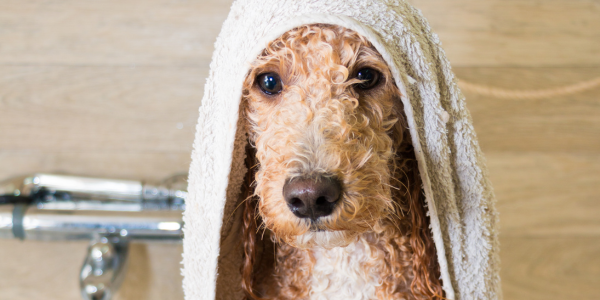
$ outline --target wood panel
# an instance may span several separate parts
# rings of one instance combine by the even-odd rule
[[[4,0],[0,6],[0,64],[135,65],[161,65],[204,66],[208,64],[214,41],[228,12],[231,0],[192,1],[144,0],[127,1],[109,0],[87,1],[32,1]],[[533,66],[600,65],[600,17],[600,2],[596,0],[504,0],[482,1],[462,0],[450,1],[428,0],[411,0],[421,10],[441,39],[448,56],[455,66],[493,66],[508,65]]]
[[[487,152],[486,156],[489,170],[497,199],[497,208],[500,214],[501,233],[503,237],[560,237],[587,236],[600,238],[600,189],[600,154],[553,154],[530,152]]]
[[[502,270],[501,274],[503,290],[505,300],[558,300],[569,299],[588,300],[597,299],[600,292],[600,238],[578,237],[573,236],[558,238],[529,238],[507,237],[501,238],[501,246]]]
[[[182,276],[180,271],[181,265],[181,260],[183,248],[181,244],[150,244],[134,244],[132,250],[136,250],[136,255],[130,255],[130,263],[127,275],[119,292],[115,300],[128,300],[137,299],[160,300],[171,300],[184,299],[182,284]]]
[[[63,150],[97,152],[169,152],[190,153],[196,123],[207,69],[198,68],[112,67],[72,67],[0,66],[0,109],[3,113],[0,123],[1,132],[0,147],[3,151],[24,151],[33,149],[49,153]]]
[[[114,0],[80,1],[75,0],[61,1],[38,0],[34,1],[3,0],[0,5],[0,64],[87,65],[155,65],[207,66],[212,53],[214,41],[227,14],[232,1],[211,0],[172,1],[168,0],[134,0],[124,1]]]
[[[429,21],[433,29],[440,37],[450,61],[456,66],[575,66],[600,65],[600,17],[600,0],[493,0],[483,1],[461,0],[448,1],[430,0],[408,0],[416,7],[422,10],[423,14]]]
[[[484,151],[522,151],[557,152],[600,153],[600,88],[587,91],[571,95],[546,99],[526,100],[501,99],[465,92],[468,107],[471,112],[480,143]],[[565,85],[600,77],[600,68],[455,68],[458,77],[473,83],[509,89],[541,89]]]
[[[191,159],[191,151],[180,153],[126,152],[117,151],[95,152],[91,151],[73,152],[68,149],[54,152],[34,151],[4,151],[0,149],[0,180],[2,180],[16,176],[31,174],[37,172],[45,172],[63,174],[81,175],[104,178],[142,180],[156,182],[178,173],[187,173]]]

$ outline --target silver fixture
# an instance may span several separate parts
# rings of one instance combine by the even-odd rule
[[[121,284],[124,276],[128,257],[129,243],[127,237],[117,233],[117,235],[102,236],[98,236],[93,240],[88,248],[88,252],[80,273],[80,288],[83,299],[88,300],[110,300]]]
[[[182,211],[185,207],[186,187],[186,175],[173,176],[156,185],[147,184],[139,181],[118,180],[49,174],[36,174],[29,176],[19,177],[0,183],[0,238],[12,238],[50,241],[73,240],[91,240],[80,274],[80,284],[82,297],[86,300],[110,300],[120,285],[125,272],[130,241],[180,242],[182,238]]]
[[[74,240],[91,240],[98,234],[104,234],[109,235],[124,231],[130,240],[152,241],[180,241],[182,237],[182,230],[181,211],[146,211],[142,212],[97,210],[93,211],[77,210],[59,210],[41,209],[20,204],[6,204],[0,206],[0,238],[13,238],[49,241]]]
[[[41,174],[19,177],[0,183],[0,203],[7,202],[15,202],[33,201],[39,209],[76,210],[140,211],[147,210],[182,210],[187,193],[181,183],[185,175],[177,175],[167,179],[158,185],[151,185],[138,181],[105,179],[49,174]],[[175,189],[173,185],[179,185]]]

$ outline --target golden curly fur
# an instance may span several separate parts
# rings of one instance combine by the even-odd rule
[[[249,142],[246,163],[249,169],[243,194],[245,202],[243,237],[244,263],[241,270],[243,279],[242,286],[248,299],[323,299],[336,295],[353,294],[353,299],[443,299],[435,250],[429,228],[419,174],[404,115],[399,91],[387,66],[381,56],[367,40],[354,31],[334,25],[314,24],[293,29],[270,43],[253,64],[245,82],[243,96],[243,113],[249,124]],[[318,222],[296,217],[289,209],[281,191],[287,179],[317,174],[334,176],[343,182],[341,201],[330,215],[319,218]],[[258,87],[257,76],[266,72],[278,73],[283,83],[283,91],[274,95],[267,95]],[[355,77],[359,70],[367,67],[380,72],[379,82],[371,89],[356,88],[362,82]]]

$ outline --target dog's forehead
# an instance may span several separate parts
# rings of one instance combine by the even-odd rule
[[[342,65],[349,68],[356,64],[362,58],[367,57],[379,59],[380,55],[375,48],[367,39],[350,29],[337,26],[331,26],[320,24],[315,24],[304,27],[292,29],[277,39],[270,42],[258,59],[259,64],[254,67],[267,68],[277,68],[303,65],[310,69],[323,69],[333,65]]]

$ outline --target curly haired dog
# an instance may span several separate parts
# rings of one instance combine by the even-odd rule
[[[253,64],[244,84],[243,112],[249,123],[249,143],[246,162],[249,169],[244,190],[244,209],[242,286],[248,299],[443,299],[434,245],[431,237],[417,165],[400,99],[400,92],[383,58],[366,39],[354,31],[335,25],[314,24],[293,29],[270,43]]]

